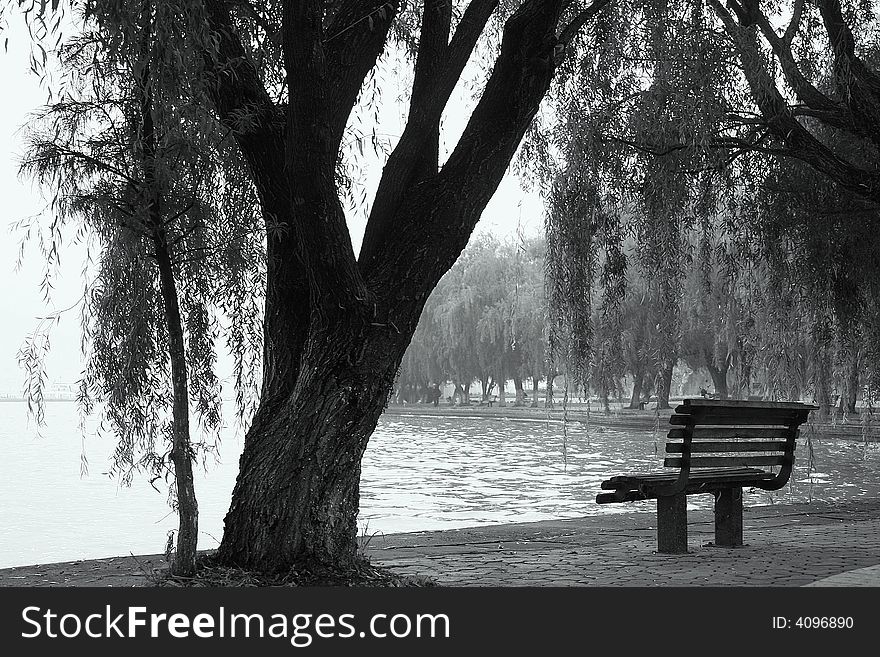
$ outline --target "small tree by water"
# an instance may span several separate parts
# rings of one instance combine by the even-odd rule
[[[192,470],[198,451],[209,450],[221,426],[220,384],[214,371],[220,310],[229,309],[242,337],[237,345],[240,354],[257,345],[255,320],[242,316],[242,310],[251,307],[262,258],[247,232],[256,202],[246,178],[236,176],[237,154],[217,123],[192,101],[205,93],[191,77],[204,63],[200,57],[187,57],[180,38],[193,39],[205,18],[194,8],[160,0],[143,0],[137,3],[90,3],[78,19],[79,32],[58,49],[58,65],[65,81],[58,101],[47,106],[33,121],[21,174],[35,178],[51,195],[48,226],[25,226],[40,238],[49,267],[56,264],[62,241],[70,236],[87,244],[90,255],[81,307],[86,367],[77,398],[84,415],[98,409],[118,441],[112,471],[127,483],[138,469],[155,479],[170,477],[172,502],[180,517],[172,568],[174,575],[193,575],[198,536],[198,508]],[[22,352],[32,398],[39,400],[41,346],[32,340]],[[193,442],[189,417],[193,410],[211,442]],[[249,365],[239,357],[238,374]]]

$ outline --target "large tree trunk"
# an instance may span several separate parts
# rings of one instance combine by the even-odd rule
[[[248,434],[219,552],[222,561],[258,570],[288,569],[292,564],[343,567],[353,565],[357,555],[356,543],[361,459],[381,414],[406,345],[399,338],[393,341],[358,324],[341,320],[322,338],[310,340],[304,352],[302,373],[289,399],[273,408],[260,405]]]
[[[356,560],[360,461],[391,389],[396,372],[430,292],[457,259],[504,174],[549,85],[563,50],[556,48],[562,0],[526,0],[505,23],[499,55],[469,122],[442,169],[438,169],[438,126],[446,104],[496,3],[485,0],[469,2],[450,40],[451,4],[427,3],[423,16],[407,124],[382,173],[357,259],[354,255],[336,183],[339,149],[352,108],[365,79],[382,50],[399,3],[390,1],[383,16],[366,2],[343,3],[325,28],[324,2],[283,2],[281,39],[290,100],[286,108],[275,105],[239,42],[225,3],[212,2],[207,5],[219,42],[217,108],[250,163],[268,225],[268,256],[263,389],[259,408],[248,433],[218,555],[222,561],[260,570],[278,570],[312,564],[346,567]]]
[[[534,408],[538,406],[538,395],[539,381],[539,377],[533,375],[532,380],[532,384],[533,394],[530,406]]]

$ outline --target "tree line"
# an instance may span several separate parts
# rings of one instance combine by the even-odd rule
[[[622,297],[603,309],[601,283],[592,290],[593,355],[586,389],[571,388],[573,394],[595,396],[607,409],[614,398],[634,410],[653,398],[661,408],[669,407],[669,398],[662,393],[684,387],[685,394],[707,393],[722,399],[808,400],[818,403],[824,416],[836,405],[840,413],[856,414],[859,398],[872,405],[874,398],[858,327],[836,325],[833,317],[823,333],[813,331],[816,314],[823,304],[809,290],[774,278],[771,263],[762,258],[757,247],[721,236],[706,244],[695,230],[688,245],[689,265],[682,273],[683,291],[673,341],[665,340],[660,333],[664,306],[658,287],[638,264],[636,243],[630,239],[623,247],[628,263]],[[551,312],[546,291],[546,240],[542,237],[498,238],[478,233],[431,295],[403,359],[391,402],[431,402],[433,384],[450,384],[449,403],[460,404],[496,397],[499,404],[522,405],[538,406],[539,383],[544,382],[544,404],[554,405],[554,380],[564,373],[565,363],[554,361],[548,342]],[[664,370],[663,364],[674,358],[675,369]],[[680,370],[677,386],[672,385],[673,370]],[[661,353],[671,343],[674,349],[672,355]],[[822,209],[813,205],[817,218]]]

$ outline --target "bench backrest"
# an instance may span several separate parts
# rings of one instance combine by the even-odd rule
[[[664,466],[681,468],[685,477],[690,469],[771,466],[782,466],[777,477],[783,483],[788,480],[794,461],[794,451],[800,425],[807,421],[810,411],[819,407],[801,403],[700,399],[684,399],[670,418],[671,429],[667,437],[666,453],[673,454],[664,460]]]

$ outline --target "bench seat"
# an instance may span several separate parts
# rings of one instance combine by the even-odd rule
[[[764,485],[775,480],[777,474],[756,468],[736,468],[724,469],[720,468],[689,473],[687,486],[683,489],[684,494],[711,493],[724,488],[760,488]],[[614,493],[605,493],[597,495],[597,504],[654,499],[659,496],[658,489],[662,490],[677,481],[678,474],[657,473],[641,475],[626,475],[614,477],[602,483],[601,488],[605,490],[614,490]]]

